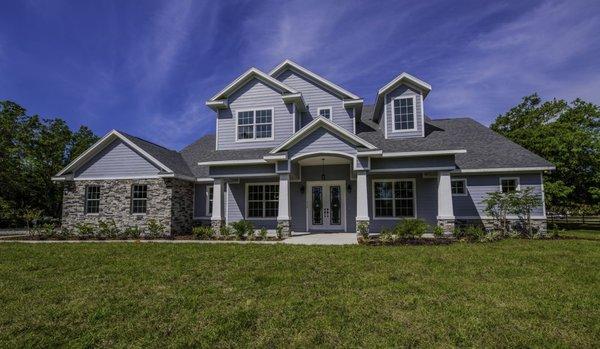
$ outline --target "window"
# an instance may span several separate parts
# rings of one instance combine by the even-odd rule
[[[503,193],[512,192],[519,190],[519,179],[515,177],[516,178],[500,178],[500,182],[501,190]]]
[[[212,215],[213,207],[213,192],[214,194],[213,188],[214,190],[213,186],[207,186],[206,191],[207,201],[206,199],[207,204],[206,211],[208,216],[210,216]]]
[[[261,109],[257,110],[241,111],[237,113],[237,140],[273,139],[273,109]]]
[[[95,185],[91,185],[86,187],[85,200],[85,214],[95,214],[99,213],[100,191],[100,186]]]
[[[397,98],[393,100],[394,130],[412,130],[416,129],[415,124],[415,97],[408,97],[406,98]]]
[[[247,218],[274,218],[278,216],[279,184],[247,184]]]
[[[413,179],[397,180],[375,181],[373,185],[374,187],[374,209],[376,217],[416,217],[415,211],[416,203],[415,187],[416,185]]]
[[[328,119],[331,119],[332,109],[331,107],[326,107],[324,108],[318,108],[318,115],[321,116],[322,116]]]
[[[467,195],[466,180],[467,179],[453,179],[451,182],[451,187],[452,195],[455,196],[463,196]]]
[[[131,208],[131,214],[145,214],[147,210],[147,185],[132,185]]]

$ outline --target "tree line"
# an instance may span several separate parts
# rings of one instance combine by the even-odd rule
[[[60,182],[52,182],[50,178],[99,139],[87,126],[81,126],[77,131],[72,131],[68,126],[65,121],[59,118],[43,118],[37,115],[28,115],[26,109],[16,103],[4,99],[0,105],[0,227],[21,226],[25,224],[23,218],[29,210],[38,210],[43,216],[60,218],[63,186]]]

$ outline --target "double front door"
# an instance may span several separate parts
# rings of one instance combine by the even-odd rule
[[[307,194],[307,217],[309,230],[345,231],[345,181],[317,181],[313,182],[308,182],[306,194]]]

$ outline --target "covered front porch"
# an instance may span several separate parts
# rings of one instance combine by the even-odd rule
[[[392,228],[400,219],[419,218],[431,225],[443,225],[447,231],[452,230],[454,220],[449,169],[433,171],[428,167],[421,169],[413,167],[383,168],[370,160],[357,155],[340,152],[323,151],[307,153],[282,161],[277,161],[270,165],[272,172],[258,173],[251,169],[241,170],[244,166],[237,166],[235,173],[224,174],[225,170],[220,169],[221,176],[214,177],[211,224],[217,232],[222,225],[241,220],[251,221],[256,229],[265,228],[274,233],[279,226],[285,236],[312,233],[357,233],[357,224],[364,221],[371,233],[378,233],[385,228]],[[251,171],[255,173],[245,175]]]

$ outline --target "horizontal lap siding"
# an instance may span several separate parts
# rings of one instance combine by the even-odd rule
[[[369,200],[368,206],[371,219],[370,232],[378,232],[384,228],[391,229],[402,219],[379,219],[374,217],[373,196],[373,181],[379,179],[403,179],[414,178],[416,181],[416,193],[417,197],[416,208],[416,218],[424,220],[431,225],[437,224],[437,179],[422,178],[422,174],[405,175],[394,174],[386,175],[373,175],[369,176],[367,189]]]
[[[394,139],[418,137],[422,137],[423,127],[423,116],[421,112],[422,108],[421,107],[422,100],[418,91],[412,89],[405,85],[401,85],[386,95],[385,105],[385,109],[387,125],[387,138]],[[415,96],[416,110],[415,120],[417,128],[416,131],[398,132],[393,132],[394,127],[393,110],[393,99],[400,96],[406,97]]]
[[[255,164],[257,165],[235,166],[211,166],[209,169],[209,176],[227,176],[250,175],[267,174],[271,174],[275,175],[275,164]]]
[[[229,183],[228,188],[226,204],[227,223],[234,222],[245,219],[246,211],[246,183],[278,183],[278,177],[274,177],[272,178],[262,179],[242,180],[238,183]],[[248,218],[247,220],[253,223],[255,229],[259,229],[263,227],[267,229],[275,229],[277,225],[277,218],[264,220],[260,219],[254,219]]]
[[[218,140],[218,150],[233,149],[241,149],[274,147],[281,143],[293,134],[293,108],[291,104],[287,105],[283,102],[281,93],[268,86],[257,79],[253,79],[229,97],[229,108],[222,110],[217,114]],[[256,108],[274,108],[274,123],[273,128],[274,136],[274,140],[245,142],[236,142],[236,110],[247,109],[253,109]]]
[[[352,154],[356,153],[354,146],[323,128],[319,128],[307,136],[291,147],[288,151],[288,156],[292,158],[297,155],[305,154],[313,152],[330,151],[337,151]]]
[[[371,159],[371,170],[394,169],[404,169],[427,168],[455,167],[455,163],[454,156],[432,156],[430,157],[422,157],[400,158],[375,158]]]
[[[318,116],[318,108],[332,107],[332,121],[349,131],[354,133],[354,118],[351,109],[344,108],[342,99],[334,94],[308,79],[290,70],[286,70],[276,78],[292,88],[302,93],[303,98],[306,104],[309,105],[309,109],[304,120],[300,120],[300,127],[304,126]]]
[[[112,177],[143,176],[156,176],[160,170],[122,141],[116,140],[109,145],[96,155],[81,168],[75,172],[75,178],[79,179],[92,178],[108,178]]]
[[[454,179],[459,179],[463,178],[467,180],[467,184],[468,196],[453,196],[454,215],[458,217],[487,216],[485,212],[485,204],[483,201],[489,192],[500,191],[500,177],[518,177],[520,181],[521,189],[532,187],[535,193],[541,197],[542,193],[542,186],[540,174],[522,174],[518,175],[510,174],[505,175],[480,175],[464,176],[458,175],[451,177]],[[532,216],[543,216],[543,206],[533,209]]]

